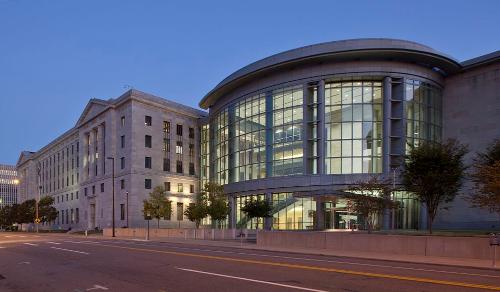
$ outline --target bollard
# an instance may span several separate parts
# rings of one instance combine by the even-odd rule
[[[85,237],[88,237],[88,230],[85,230]]]
[[[496,268],[496,250],[498,245],[500,245],[500,241],[498,237],[498,234],[491,233],[490,236],[489,242],[491,247],[493,248],[493,252],[492,267]]]

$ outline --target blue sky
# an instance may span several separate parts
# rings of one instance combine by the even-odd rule
[[[15,164],[21,150],[36,151],[73,126],[89,99],[93,97],[106,99],[119,96],[128,86],[196,107],[200,98],[230,73],[249,63],[278,52],[310,44],[335,40],[370,37],[383,37],[407,39],[425,44],[450,55],[461,61],[500,49],[500,1],[253,1],[47,1],[0,0],[0,163]]]

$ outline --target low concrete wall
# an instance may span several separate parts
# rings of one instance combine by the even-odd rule
[[[150,228],[149,234],[150,238],[178,238],[191,239],[214,240],[240,239],[240,233],[243,233],[243,238],[256,238],[256,230],[238,229],[165,229]],[[133,237],[146,238],[147,229],[143,228],[115,228],[115,236],[120,237]],[[106,228],[102,230],[104,236],[112,236],[112,228]]]
[[[257,245],[264,247],[273,247],[317,249],[333,250],[355,252],[374,252],[382,254],[414,255],[440,257],[462,258],[475,259],[492,259],[493,248],[489,247],[489,239],[486,237],[458,237],[434,236],[390,235],[370,234],[362,233],[340,232],[315,232],[259,231],[257,238]],[[497,253],[497,258],[500,259],[500,247]]]

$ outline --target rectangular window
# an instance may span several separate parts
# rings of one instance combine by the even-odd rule
[[[78,225],[79,221],[79,208],[76,208],[75,211],[75,221]]]
[[[182,183],[178,183],[178,192],[181,193],[183,192],[183,184]]]
[[[123,189],[125,188],[125,181],[126,180],[122,179],[120,181],[120,188]]]
[[[177,203],[177,219],[178,221],[182,221],[183,219],[184,214],[183,213],[183,203]]]
[[[71,193],[70,196],[71,196],[71,200],[75,199],[74,198],[73,193]]]
[[[178,136],[182,136],[183,134],[183,126],[181,124],[177,124],[177,134]]]
[[[189,144],[189,154],[190,158],[193,158],[194,156],[194,144]]]
[[[121,138],[121,148],[124,148],[125,146],[125,135],[122,135]]]
[[[145,179],[145,189],[151,189],[152,187],[152,183],[151,179]]]
[[[96,185],[92,186],[92,194],[95,194],[95,186]]]
[[[176,172],[179,173],[183,173],[183,166],[182,161],[179,161],[179,159],[176,163]]]
[[[190,185],[190,193],[194,193],[194,185]]]
[[[189,174],[191,175],[195,175],[195,168],[194,163],[190,162],[192,163],[189,163]]]
[[[183,148],[182,141],[177,141],[176,146],[176,154],[182,154],[183,152]]]
[[[169,182],[164,182],[164,187],[165,191],[171,191],[171,183]]]
[[[79,193],[80,192],[76,191],[76,198],[78,201],[79,197]]]
[[[104,183],[101,183],[100,188],[102,193],[103,191],[104,193]]]
[[[163,151],[168,152],[170,152],[170,139],[168,138],[164,138],[163,141],[164,142]]]
[[[170,171],[170,159],[168,158],[164,158],[163,161],[163,171]]]
[[[189,138],[194,139],[195,133],[194,128],[190,127],[189,128]]]
[[[145,168],[151,169],[152,167],[151,157],[145,157]]]
[[[148,126],[152,126],[152,117],[150,116],[145,116],[145,125]]]
[[[152,148],[152,137],[149,135],[145,135],[145,147],[150,148]]]
[[[125,204],[120,204],[120,220],[125,220]]]
[[[124,127],[125,125],[125,116],[122,116],[121,119],[121,127]]]
[[[121,169],[124,169],[125,167],[125,157],[121,157],[120,160],[120,165]]]
[[[84,188],[84,195],[87,196],[88,194],[88,189],[86,188]]]
[[[163,125],[163,129],[165,133],[170,133],[170,122],[166,121],[162,122],[164,123]]]

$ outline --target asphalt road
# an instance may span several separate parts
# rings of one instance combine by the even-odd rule
[[[463,291],[500,290],[500,271],[432,265],[401,263],[384,261],[260,251],[182,243],[167,243],[99,238],[86,239],[80,236],[14,233],[0,233],[0,291],[179,291],[441,291]]]

